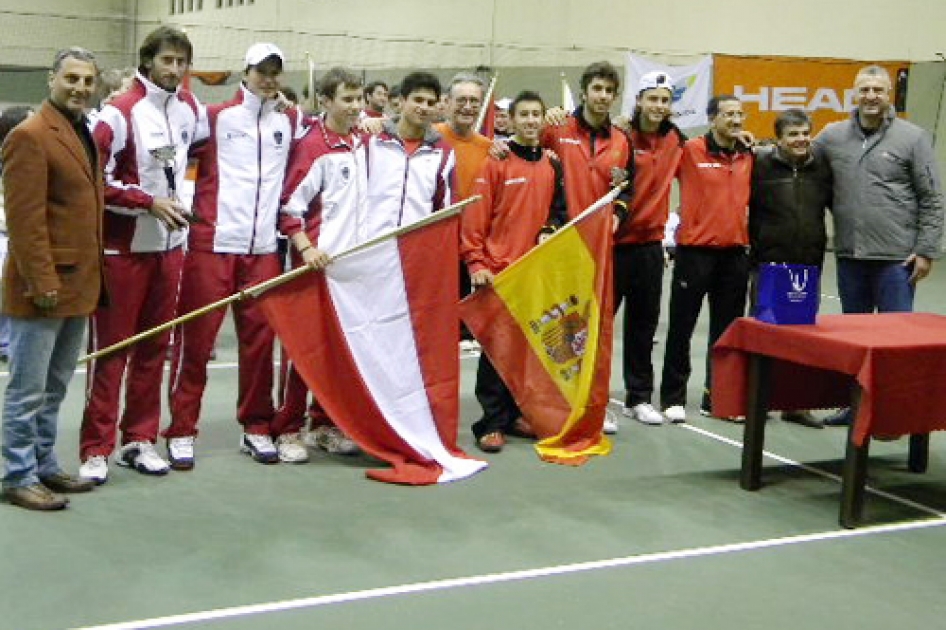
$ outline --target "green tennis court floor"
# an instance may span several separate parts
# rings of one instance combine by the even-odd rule
[[[109,482],[89,495],[75,497],[64,514],[37,514],[0,504],[0,630],[90,628],[450,628],[733,628],[840,628],[941,627],[946,614],[941,582],[946,546],[946,447],[940,434],[932,437],[929,473],[917,476],[906,471],[906,441],[872,444],[864,528],[844,532],[837,524],[844,429],[811,430],[772,419],[767,430],[767,458],[762,491],[750,493],[738,488],[740,427],[696,415],[706,328],[702,324],[695,339],[688,425],[652,427],[623,421],[611,455],[577,469],[540,463],[527,442],[515,439],[502,454],[488,457],[492,467],[473,479],[440,487],[408,488],[369,482],[363,474],[374,462],[315,453],[309,465],[262,466],[237,452],[239,431],[234,419],[235,341],[229,328],[221,339],[205,402],[195,471],[151,479],[112,465]],[[85,377],[78,373],[65,406],[59,442],[59,455],[70,470],[77,468],[77,437]],[[462,448],[476,452],[468,428],[479,412],[472,391],[476,359],[462,358]],[[918,294],[917,310],[945,312],[946,283],[939,268]],[[623,396],[617,359],[611,390],[617,403]],[[833,294],[833,268],[827,269],[824,293]],[[826,298],[822,312],[839,312],[837,300]],[[664,331],[661,327],[654,359],[659,367]]]

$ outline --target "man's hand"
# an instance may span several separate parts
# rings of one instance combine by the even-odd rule
[[[621,221],[620,217],[616,214],[612,214],[612,234],[616,232],[620,225]]]
[[[278,112],[283,112],[292,107],[296,105],[292,100],[288,99],[284,93],[281,91],[277,93],[274,99],[275,103],[275,110]]]
[[[756,139],[754,134],[747,130],[743,130],[736,135],[736,139],[747,148],[753,148],[756,144]]]
[[[54,290],[45,293],[45,294],[33,296],[32,301],[36,307],[42,310],[49,310],[55,308],[58,303],[58,291]]]
[[[926,278],[931,271],[932,263],[931,259],[921,255],[916,254],[912,254],[903,262],[904,266],[913,267],[908,281],[913,285]]]
[[[181,203],[177,199],[155,197],[152,204],[150,211],[157,219],[165,224],[169,230],[174,230],[184,228],[189,224],[185,216],[185,211]]]
[[[489,156],[498,160],[503,160],[509,155],[510,151],[509,146],[507,141],[502,139],[494,139],[492,144],[488,151]]]
[[[304,263],[316,270],[324,269],[330,261],[330,258],[325,251],[313,246],[309,246],[301,252],[301,256]]]
[[[629,134],[632,131],[631,118],[623,114],[621,114],[611,119],[611,123]]]
[[[487,269],[482,269],[471,274],[471,283],[474,288],[478,288],[492,284],[495,275]]]
[[[371,135],[378,135],[384,130],[384,123],[388,118],[374,118],[366,116],[358,122],[357,129],[362,132]]]
[[[569,113],[561,107],[552,107],[546,111],[545,119],[545,123],[550,126],[561,126],[566,123]]]

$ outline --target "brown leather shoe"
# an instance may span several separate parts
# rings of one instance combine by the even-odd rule
[[[511,427],[506,430],[506,434],[516,437],[530,439],[535,439],[537,436],[531,424],[525,418],[520,416],[514,422]]]
[[[477,447],[484,452],[491,453],[499,453],[503,448],[505,444],[505,438],[502,432],[494,431],[483,435],[477,439]]]
[[[82,493],[91,491],[95,485],[94,480],[76,478],[64,472],[60,472],[53,475],[40,478],[40,483],[54,492],[65,493]]]
[[[38,483],[32,485],[13,488],[7,488],[3,490],[3,498],[10,503],[26,509],[40,511],[52,511],[64,509],[68,505],[68,500],[51,492],[43,485]]]

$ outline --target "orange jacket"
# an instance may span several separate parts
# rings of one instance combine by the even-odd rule
[[[602,129],[594,130],[583,119],[580,106],[562,126],[547,126],[542,133],[542,145],[552,150],[559,156],[564,169],[566,198],[569,219],[575,217],[609,191],[616,182],[615,178],[633,180],[634,174],[634,160],[630,139],[623,131],[607,122]],[[629,208],[632,192],[630,184],[618,197],[618,201],[625,209]]]
[[[712,138],[711,133],[685,142],[679,173],[681,190],[680,223],[676,241],[680,246],[732,247],[748,245],[748,207],[751,189],[753,158],[751,151],[741,148],[731,152],[722,150]]]

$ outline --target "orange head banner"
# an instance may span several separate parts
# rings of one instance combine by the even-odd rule
[[[814,133],[820,131],[827,123],[847,118],[853,107],[853,83],[858,70],[873,63],[887,69],[893,82],[894,92],[891,101],[902,114],[905,108],[907,75],[910,63],[903,61],[871,62],[841,59],[764,56],[744,56],[714,55],[714,94],[732,94],[740,98],[748,117],[744,126],[759,139],[775,138],[774,123],[779,113],[791,108],[802,108],[812,116]]]

